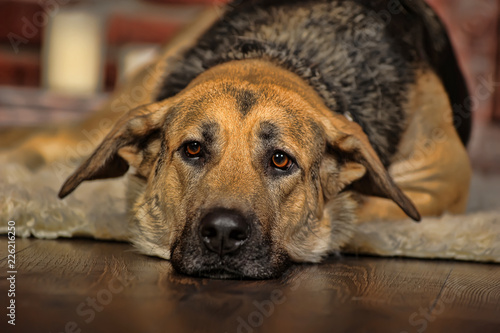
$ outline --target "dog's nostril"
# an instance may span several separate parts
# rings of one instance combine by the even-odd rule
[[[205,245],[206,248],[221,255],[227,254],[235,251],[240,248],[249,237],[250,233],[250,227],[243,216],[237,212],[225,209],[219,209],[209,213],[203,217],[200,223],[199,235]]]
[[[247,237],[246,231],[244,230],[234,230],[232,231],[231,231],[229,236],[231,239],[238,240],[245,240]]]
[[[217,235],[217,230],[213,227],[204,227],[206,228],[201,228],[200,232],[203,238],[204,237],[208,237],[209,238],[218,236]]]

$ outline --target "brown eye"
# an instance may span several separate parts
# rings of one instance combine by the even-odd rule
[[[199,156],[201,152],[201,144],[198,142],[190,142],[185,146],[185,150],[186,156],[194,158],[195,157],[199,157]]]
[[[285,153],[283,152],[279,152],[279,151],[274,153],[271,160],[273,168],[274,167],[282,170],[286,170],[291,166],[292,162],[291,158]]]

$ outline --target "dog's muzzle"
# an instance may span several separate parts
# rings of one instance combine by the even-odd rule
[[[251,213],[244,213],[237,210],[218,207],[209,210],[191,223],[187,222],[181,236],[173,246],[171,262],[177,271],[188,275],[215,278],[271,278],[280,275],[289,264],[288,255],[272,242],[271,238],[264,233],[260,221]]]

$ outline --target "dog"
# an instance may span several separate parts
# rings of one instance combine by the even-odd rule
[[[63,199],[85,181],[125,176],[129,177],[130,222],[135,246],[145,254],[168,259],[177,271],[183,274],[214,278],[273,278],[281,275],[291,263],[318,263],[330,254],[338,252],[351,240],[356,222],[373,220],[401,220],[407,216],[416,221],[425,216],[464,212],[467,201],[471,170],[465,147],[471,128],[470,110],[458,112],[452,105],[461,105],[467,100],[468,92],[445,30],[435,13],[421,0],[342,0],[238,1],[215,13],[207,14],[165,49],[159,58],[118,91],[108,104],[108,108],[120,105],[124,113],[92,154],[66,181],[58,194]],[[155,83],[144,98],[135,100],[135,108],[124,108],[119,102],[147,77],[151,72]],[[66,132],[62,143],[77,142],[77,133],[96,124],[100,117],[118,117],[119,113],[102,112],[79,127]],[[55,148],[46,148],[38,141],[33,151],[45,162],[53,160]],[[47,141],[62,137],[59,132],[46,136]]]

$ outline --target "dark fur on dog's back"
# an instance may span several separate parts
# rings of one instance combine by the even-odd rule
[[[403,110],[409,84],[414,83],[414,69],[425,62],[434,64],[427,54],[424,38],[425,25],[442,28],[436,17],[430,13],[423,23],[419,11],[426,10],[426,6],[417,1],[418,5],[408,8],[395,1],[397,11],[388,7],[388,1],[249,1],[235,7],[202,37],[196,47],[190,50],[166,77],[157,101],[173,96],[186,87],[193,78],[215,65],[232,60],[255,58],[266,58],[298,74],[313,86],[331,110],[343,114],[349,113],[367,134],[371,143],[385,165],[389,164],[406,125],[405,114]],[[383,17],[382,10],[391,16]],[[413,10],[415,15],[410,15],[409,10]],[[389,9],[393,10],[394,14],[390,14]]]

